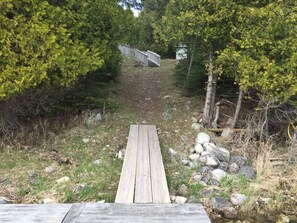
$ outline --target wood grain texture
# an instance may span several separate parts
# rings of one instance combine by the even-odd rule
[[[150,165],[151,175],[152,193],[153,203],[170,203],[170,199],[167,182],[161,152],[157,133],[156,126],[152,125],[151,124],[148,128],[149,149],[150,153]]]
[[[136,175],[135,188],[135,192],[134,203],[152,203],[151,179],[150,168],[150,159],[149,154],[148,139],[147,126],[145,125],[139,125],[138,145],[137,162]]]
[[[23,205],[23,204],[14,205],[6,204],[4,205],[0,205],[0,222],[11,223],[41,223],[39,222],[46,223],[60,223],[71,208],[72,204],[48,204],[44,205],[30,204]]]
[[[138,139],[138,126],[136,125],[131,125],[130,128],[128,141],[126,149],[126,152],[123,165],[119,184],[115,201],[115,203],[133,203],[134,201],[135,178],[136,172],[137,153]]]
[[[64,218],[61,223],[75,223],[83,210],[85,207],[85,203],[80,203],[82,204],[73,204],[70,209],[69,211]]]
[[[97,222],[104,223],[163,223],[211,223],[207,215],[204,210],[202,205],[198,204],[186,204],[182,205],[174,204],[87,204],[77,221],[77,223],[93,223]]]

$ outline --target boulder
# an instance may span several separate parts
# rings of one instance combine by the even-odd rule
[[[210,152],[212,152],[216,147],[217,146],[213,143],[212,142],[208,143],[204,143],[203,146],[205,150],[205,151]]]
[[[246,165],[247,161],[245,157],[239,156],[232,156],[230,162],[231,163],[236,163],[239,167],[239,168],[245,165]]]
[[[211,167],[207,166],[202,166],[199,170],[199,172],[203,175],[207,175],[205,174],[211,173],[211,171],[215,170]]]
[[[187,200],[187,198],[182,196],[176,196],[175,199],[175,203],[180,204],[185,204]]]
[[[198,134],[196,139],[196,143],[198,143],[202,145],[206,143],[209,143],[210,141],[210,137],[207,133],[201,132],[199,133]]]
[[[225,162],[229,162],[230,158],[230,152],[226,149],[221,147],[217,147],[210,153],[214,154],[216,158],[220,161]]]
[[[230,173],[237,173],[239,169],[239,167],[236,163],[232,163],[229,167]]]
[[[200,144],[198,143],[196,144],[194,149],[196,153],[201,154],[204,150],[203,146]]]
[[[212,179],[216,180],[216,181],[220,182],[222,179],[223,178],[227,176],[227,173],[224,171],[220,169],[216,169],[211,172]]]
[[[193,154],[189,155],[189,159],[194,162],[195,162],[199,161],[200,155],[195,153],[196,154]]]
[[[188,194],[188,189],[186,185],[184,184],[182,184],[179,188],[178,193],[179,191],[179,194],[183,196],[187,196]]]
[[[220,162],[219,166],[218,167],[218,168],[227,172],[229,167],[229,164],[226,162]]]
[[[205,165],[213,167],[217,167],[219,165],[219,161],[214,157],[208,156],[206,157],[206,161]]]
[[[200,182],[202,178],[202,175],[196,173],[196,174],[193,175],[192,178],[195,182]]]
[[[229,201],[224,198],[219,197],[215,197],[211,199],[210,207],[215,211],[221,213],[227,208],[230,207],[232,207],[232,205]]]
[[[245,202],[247,198],[244,194],[235,193],[233,194],[232,194],[230,199],[232,204],[236,206],[241,206]]]
[[[233,219],[237,218],[237,212],[235,208],[233,207],[228,207],[224,209],[223,212],[224,217],[231,219]]]
[[[247,165],[246,165],[242,167],[241,167],[238,172],[238,176],[239,175],[246,177],[248,179],[254,179],[256,176],[256,174],[253,168]]]

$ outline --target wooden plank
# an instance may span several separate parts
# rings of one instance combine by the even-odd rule
[[[152,193],[153,203],[170,203],[170,199],[167,182],[161,152],[157,133],[156,126],[152,125],[151,124],[148,128],[149,149],[150,153],[151,182],[152,186]]]
[[[176,204],[86,204],[85,208],[79,217],[76,223],[93,223],[97,222],[104,223],[115,223],[113,222],[122,223],[162,223],[166,222],[173,223],[211,223],[207,215],[204,210],[202,205],[198,204],[182,204],[184,205]]]
[[[148,146],[148,137],[147,126],[145,125],[139,125],[138,145],[137,162],[136,173],[135,192],[134,203],[152,203],[151,178],[150,169],[149,147]]]
[[[129,136],[127,144],[126,152],[122,169],[122,171],[119,184],[115,201],[115,203],[133,203],[134,199],[135,180],[136,170],[137,155],[138,133],[138,126],[136,125],[131,125],[130,127]]]
[[[14,205],[8,204],[0,205],[0,222],[11,223],[41,223],[39,222],[46,223],[57,223],[62,221],[67,213],[70,209],[72,205],[70,204],[48,204],[44,205],[30,204],[23,205],[23,204]]]
[[[62,223],[75,223],[83,210],[85,206],[85,204],[83,203],[81,204],[73,204],[69,211],[66,215],[62,221]]]

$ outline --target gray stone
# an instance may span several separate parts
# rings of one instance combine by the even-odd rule
[[[247,161],[245,157],[239,156],[232,156],[230,162],[232,163],[236,163],[239,167],[240,168],[245,165],[246,165]]]
[[[232,204],[236,206],[241,206],[245,202],[247,198],[244,194],[235,193],[233,194],[232,194],[230,199]]]
[[[187,166],[191,169],[195,169],[197,166],[197,164],[193,162],[189,162],[189,164]]]
[[[188,189],[186,185],[184,184],[182,184],[179,188],[178,193],[179,191],[179,194],[183,196],[187,196],[188,194]]]
[[[207,183],[212,186],[219,187],[220,186],[220,182],[219,182],[216,180],[212,179]]]
[[[201,133],[198,133],[196,140],[196,143],[198,143],[202,145],[206,143],[209,143],[210,141],[210,136],[207,134],[203,132],[199,132]]]
[[[217,167],[219,165],[219,161],[214,157],[208,156],[206,157],[206,161],[205,165],[213,167]]]
[[[199,184],[204,187],[207,187],[208,186],[207,183],[203,182],[205,181],[200,181]]]
[[[242,167],[241,167],[238,172],[238,176],[239,175],[246,177],[248,179],[254,179],[256,176],[256,174],[253,168],[247,165],[246,165]]]
[[[215,197],[211,199],[210,207],[215,211],[221,213],[227,208],[230,207],[232,207],[232,205],[229,201],[224,198],[219,197]]]
[[[219,167],[218,168],[227,172],[228,171],[229,165],[227,162],[220,162]]]
[[[190,163],[190,160],[186,158],[185,160],[185,157],[182,161],[182,164],[186,166]]]
[[[201,156],[208,156],[212,154],[206,151],[203,151],[201,154]]]
[[[200,131],[203,127],[201,124],[197,123],[193,123],[191,126],[191,128],[197,131]]]
[[[126,151],[125,149],[120,149],[118,153],[118,158],[120,159],[124,159]]]
[[[202,178],[202,175],[198,174],[196,174],[192,177],[195,182],[200,182]]]
[[[102,162],[100,160],[96,160],[92,163],[95,165],[98,165]]]
[[[86,137],[85,137],[81,140],[85,143],[89,143],[90,142],[90,138]]]
[[[176,196],[175,199],[175,203],[180,204],[185,204],[187,200],[187,198],[182,196]]]
[[[208,176],[203,176],[201,180],[203,182],[207,184],[208,184],[209,180],[210,182],[210,177]]]
[[[212,172],[210,171],[213,171],[213,168],[208,166],[202,166],[199,171],[202,175],[205,175]]]
[[[196,144],[194,149],[196,153],[201,154],[204,150],[203,146],[202,145],[197,143],[198,144]]]
[[[210,153],[214,154],[216,158],[220,161],[225,162],[229,162],[230,158],[230,152],[226,149],[221,147],[217,147]]]
[[[212,179],[216,180],[216,181],[220,182],[222,179],[223,178],[227,176],[227,173],[224,171],[220,169],[216,169],[211,172]]]
[[[181,136],[181,140],[185,142],[188,142],[189,140],[187,136],[186,135],[182,135],[184,136]]]
[[[239,169],[239,167],[236,163],[232,163],[229,167],[230,173],[237,173]]]
[[[185,110],[190,110],[191,108],[191,101],[187,101],[185,104]]]
[[[50,198],[46,198],[43,200],[43,204],[54,204],[58,202],[54,199]]]
[[[8,199],[4,197],[0,197],[0,204],[11,204],[12,202]]]
[[[203,198],[207,197],[211,197],[213,193],[213,189],[205,189],[200,192],[200,196]]]
[[[177,154],[177,153],[174,149],[170,148],[169,148],[168,152],[170,157],[172,158],[178,155]]]
[[[198,122],[197,118],[193,117],[191,119],[192,123],[197,123]]]
[[[31,170],[28,172],[28,176],[31,178],[33,178],[37,176],[37,174],[35,170]]]
[[[76,184],[75,187],[74,191],[77,193],[78,193],[88,188],[86,185],[82,184]]]
[[[64,177],[63,177],[57,180],[56,182],[59,184],[66,183],[70,181],[70,178],[66,176]]]
[[[226,207],[223,211],[224,218],[225,217],[231,219],[233,219],[237,218],[237,212],[235,208],[233,207]]]
[[[194,162],[195,162],[199,161],[200,155],[196,153],[194,154],[189,155],[189,159]]]
[[[100,113],[98,113],[98,115],[97,113],[94,119],[94,120],[96,123],[100,123],[102,121],[102,117]]]
[[[55,170],[56,169],[54,165],[50,165],[52,166],[49,166],[45,168],[45,172],[49,174],[53,173]]]
[[[210,152],[212,152],[216,147],[217,146],[213,143],[212,142],[208,143],[204,143],[203,146],[205,150],[205,151]]]

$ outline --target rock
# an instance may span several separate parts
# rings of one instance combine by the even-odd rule
[[[247,161],[245,157],[239,156],[232,156],[230,162],[231,163],[236,163],[238,166],[240,168],[245,165],[246,165]]]
[[[120,159],[124,159],[126,151],[125,149],[120,149],[118,153],[118,158]]]
[[[227,162],[220,162],[219,167],[218,168],[227,172],[228,171],[229,165]]]
[[[55,199],[47,198],[46,197],[43,201],[43,204],[53,204],[57,203]]]
[[[254,179],[256,176],[256,174],[252,167],[251,167],[247,165],[246,165],[242,167],[241,167],[238,172],[238,176],[239,175],[246,177],[248,179]]]
[[[199,161],[200,155],[199,155],[197,153],[189,155],[189,159],[194,162],[195,162]]]
[[[96,123],[100,123],[102,121],[102,117],[100,113],[98,113],[98,115],[97,113],[94,119],[94,120]]]
[[[239,169],[239,167],[236,163],[232,163],[229,167],[230,173],[237,173]]]
[[[219,187],[220,186],[220,182],[216,180],[212,179],[207,183],[212,186]]]
[[[196,161],[195,163],[193,162],[189,162],[189,164],[187,166],[191,169],[195,169],[197,166]]]
[[[54,165],[50,165],[52,166],[49,166],[45,168],[45,172],[49,174],[53,173],[55,170],[56,169]]]
[[[230,153],[227,149],[220,147],[218,147],[214,149],[212,153],[214,154],[219,161],[225,162],[229,162],[230,158]]]
[[[197,123],[193,123],[191,126],[191,128],[197,131],[200,131],[203,127],[201,124]]]
[[[232,205],[229,201],[224,198],[219,197],[215,197],[211,199],[211,201],[210,205],[213,210],[217,212],[222,213],[226,208],[231,207],[232,207]]]
[[[207,184],[208,184],[209,180],[210,182],[210,177],[208,176],[203,176],[201,180],[203,182]]]
[[[185,110],[190,110],[191,108],[191,101],[187,101],[185,104]]]
[[[75,187],[74,191],[77,193],[78,193],[88,188],[86,185],[82,184],[76,184]]]
[[[0,204],[11,204],[12,203],[9,199],[4,197],[0,197]]]
[[[223,178],[227,176],[227,173],[224,171],[220,169],[216,169],[211,172],[212,179],[216,180],[216,181],[220,182],[222,179]]]
[[[187,166],[190,162],[190,160],[188,159],[183,159],[182,162],[183,165]]]
[[[213,171],[213,168],[208,166],[202,166],[199,171],[202,175],[205,175],[212,172],[210,171]]]
[[[90,139],[88,138],[84,138],[81,140],[85,143],[89,143],[90,141]]]
[[[212,154],[206,151],[203,151],[201,154],[201,156],[210,156]]]
[[[206,161],[205,165],[213,167],[217,167],[219,164],[219,163],[216,159],[216,158],[208,156],[206,157]]]
[[[188,192],[188,189],[186,185],[184,184],[182,184],[179,188],[178,193],[179,191],[179,194],[183,196],[187,196]]]
[[[211,197],[213,193],[213,189],[205,189],[200,192],[200,196],[203,198],[207,197]]]
[[[168,112],[163,112],[162,114],[162,118],[166,121],[173,119],[172,118],[172,114]]]
[[[170,194],[170,200],[173,202],[175,202],[176,198],[176,196],[171,196]]]
[[[198,143],[202,145],[206,143],[209,143],[210,141],[210,136],[207,134],[203,132],[199,132],[201,133],[198,133],[196,140],[196,143]]]
[[[177,153],[174,149],[170,148],[169,148],[168,152],[170,157],[173,158],[175,156],[177,156]]]
[[[37,176],[37,174],[35,170],[31,170],[28,172],[28,176],[31,178],[33,178]]]
[[[205,181],[200,181],[199,184],[204,187],[207,187],[208,186],[207,183],[203,182]]]
[[[184,142],[185,142],[189,141],[188,137],[186,135],[182,135],[184,136],[181,136],[181,140]]]
[[[191,119],[192,123],[197,123],[198,122],[197,118],[193,117]]]
[[[196,182],[200,182],[202,178],[202,175],[198,174],[194,174],[196,175],[193,175],[192,179]]]
[[[198,144],[196,144],[194,149],[197,154],[201,154],[204,150],[203,146],[202,145],[197,143]]]
[[[224,217],[231,219],[233,219],[237,218],[237,212],[235,208],[233,207],[228,207],[224,209],[223,212]]]
[[[57,180],[57,183],[60,184],[65,183],[71,180],[70,179],[70,178],[66,176],[64,177],[63,177]]]
[[[232,194],[230,199],[232,204],[236,206],[241,206],[246,201],[247,197],[245,195],[237,193],[233,194]]]
[[[182,196],[176,196],[175,199],[175,203],[180,204],[185,204],[187,200],[187,198]]]
[[[100,204],[102,203],[105,203],[107,201],[103,200],[101,200],[99,201],[96,202]]]
[[[102,162],[100,160],[96,160],[92,163],[95,165],[98,165]]]
[[[216,147],[217,146],[213,143],[212,142],[208,143],[204,143],[203,146],[205,150],[205,151],[210,152],[212,152]]]

